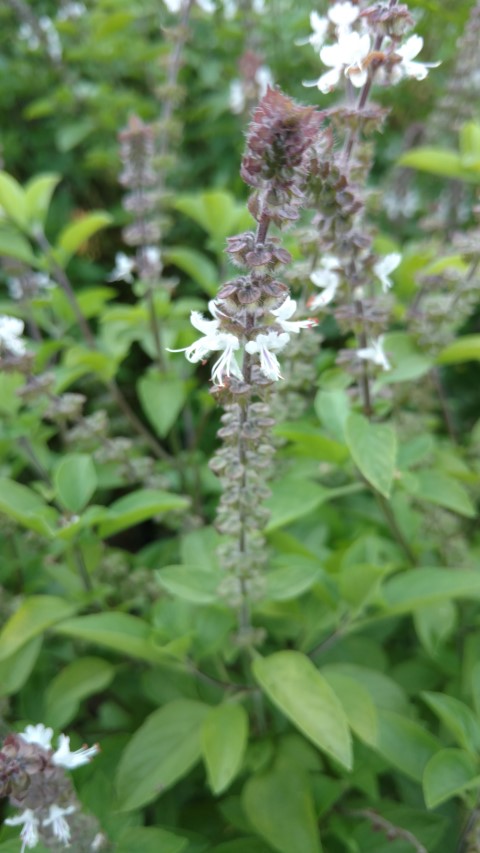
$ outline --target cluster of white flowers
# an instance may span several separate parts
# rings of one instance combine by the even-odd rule
[[[5,824],[11,826],[23,826],[20,835],[22,843],[21,853],[28,849],[34,849],[40,841],[39,826],[50,827],[56,839],[65,845],[69,847],[71,833],[69,825],[65,818],[76,810],[76,806],[72,804],[62,807],[56,804],[51,804],[48,808],[48,812],[46,816],[39,817],[37,809],[25,808],[20,814],[6,819]],[[96,745],[89,747],[83,747],[75,751],[70,751],[70,738],[62,733],[58,739],[57,749],[51,757],[51,761],[54,765],[68,769],[74,769],[88,763],[98,752],[100,748]],[[34,744],[47,751],[52,751],[53,730],[43,724],[27,725],[24,732],[20,733],[19,737],[28,744]]]
[[[0,317],[0,352],[5,351],[14,356],[21,356],[25,354],[26,350],[25,344],[22,338],[24,327],[23,321],[17,318],[4,315]]]
[[[230,83],[229,103],[231,112],[235,114],[241,114],[246,110],[247,102],[246,83],[240,79],[236,78]],[[274,81],[271,70],[268,66],[262,65],[256,71],[254,76],[255,92],[255,99],[260,100],[266,93],[268,88],[274,86]]]
[[[28,294],[32,295],[36,293],[44,293],[55,286],[48,274],[39,272],[37,273],[31,273],[28,278],[27,288],[25,289],[21,279],[16,277],[9,277],[7,280],[7,285],[10,297],[17,301],[22,299]]]
[[[347,0],[339,2],[330,7],[326,17],[321,17],[315,12],[311,12],[310,21],[313,32],[305,43],[311,44],[318,53],[323,64],[330,69],[314,81],[304,81],[304,86],[316,86],[322,93],[327,94],[337,87],[344,76],[348,77],[353,85],[358,88],[364,86],[368,78],[368,58],[371,53],[373,45],[371,34],[365,29],[365,24],[360,14],[360,7]],[[387,75],[381,67],[376,74],[375,82],[387,81],[394,84],[411,77],[421,81],[427,76],[429,68],[436,67],[441,63],[423,63],[415,60],[423,46],[423,39],[417,35],[412,35],[400,46],[394,45],[388,37],[384,41],[383,49],[395,59]],[[331,44],[324,43],[332,30],[336,41]]]
[[[62,57],[62,48],[61,41],[52,19],[47,16],[41,16],[38,20],[38,28],[44,36],[44,43],[49,56],[54,61],[59,61]],[[25,41],[29,50],[34,51],[38,50],[41,45],[41,39],[30,23],[25,22],[19,27],[18,36],[20,40]]]
[[[271,311],[274,321],[272,328],[261,332],[253,339],[247,341],[230,332],[223,331],[220,326],[225,317],[215,300],[209,301],[209,310],[214,319],[209,321],[196,311],[191,311],[191,324],[204,335],[188,347],[177,349],[169,349],[170,352],[184,352],[187,359],[194,363],[205,360],[212,352],[222,351],[221,355],[212,368],[212,380],[216,386],[223,387],[225,379],[233,376],[242,381],[243,375],[236,354],[243,350],[251,355],[258,355],[260,368],[266,378],[274,382],[282,378],[280,366],[276,353],[284,349],[289,341],[291,333],[297,334],[301,329],[313,327],[317,323],[316,319],[294,321],[290,319],[296,311],[296,302],[288,296],[280,307]]]

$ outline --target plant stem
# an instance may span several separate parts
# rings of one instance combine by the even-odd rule
[[[399,526],[389,502],[385,497],[375,490],[375,496],[378,504],[385,518],[394,537],[399,545],[402,549],[412,566],[417,566],[417,560],[414,553]]]

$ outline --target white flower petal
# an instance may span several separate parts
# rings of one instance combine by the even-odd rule
[[[360,12],[359,7],[355,5],[347,0],[347,2],[338,2],[331,7],[328,12],[328,17],[332,23],[340,27],[349,27],[358,17]]]
[[[49,727],[44,727],[46,726],[42,723],[35,725],[28,725],[24,732],[19,733],[19,737],[26,743],[35,744],[46,750],[51,749],[51,743],[53,735],[53,729]]]
[[[79,750],[74,751],[70,751],[70,738],[62,733],[58,740],[58,747],[52,757],[52,763],[57,766],[61,766],[71,770],[88,763],[99,751],[98,744],[91,747],[82,746]]]

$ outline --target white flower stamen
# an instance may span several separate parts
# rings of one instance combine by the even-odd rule
[[[66,846],[69,846],[71,834],[70,826],[65,819],[65,816],[72,814],[76,809],[75,805],[71,805],[65,808],[60,807],[54,804],[49,807],[49,816],[42,821],[42,826],[51,826],[54,836]]]
[[[51,760],[54,765],[64,767],[68,769],[74,769],[88,763],[99,751],[98,744],[91,747],[84,746],[77,750],[72,752],[70,749],[70,738],[62,733],[58,739],[58,748],[54,753]]]
[[[24,853],[25,849],[32,849],[36,847],[39,841],[39,834],[38,830],[39,822],[34,810],[26,808],[20,815],[5,819],[4,824],[11,826],[18,826],[23,824],[23,828],[21,831],[20,836],[22,843],[21,853]]]
[[[260,368],[266,377],[272,381],[277,381],[282,378],[280,370],[280,365],[275,353],[281,351],[288,344],[290,337],[287,332],[278,333],[272,330],[267,333],[262,333],[257,335],[256,339],[248,342],[245,347],[246,352],[250,354],[259,354],[260,360]]]
[[[297,321],[290,321],[289,317],[292,317],[296,310],[297,304],[295,300],[288,296],[282,305],[278,308],[270,312],[276,317],[276,322],[280,325],[284,332],[288,332],[298,334],[302,328],[310,328],[316,325],[317,321],[313,318]]]

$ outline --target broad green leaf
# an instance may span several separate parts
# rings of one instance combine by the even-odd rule
[[[187,394],[187,385],[185,381],[175,378],[170,378],[157,374],[151,373],[142,377],[137,384],[138,395],[144,411],[159,437],[164,438],[176,422],[185,402]]]
[[[351,728],[358,737],[367,744],[373,747],[376,743],[378,736],[377,711],[368,691],[357,681],[349,676],[327,669],[320,672],[331,686],[341,703]]]
[[[362,490],[363,487],[356,483],[341,487],[329,489],[321,485],[304,479],[290,476],[274,482],[271,487],[272,495],[266,502],[266,507],[270,510],[271,516],[266,528],[267,532],[271,532],[311,513],[322,504],[330,500]]]
[[[313,800],[307,775],[294,765],[289,765],[282,762],[278,767],[261,775],[254,776],[248,780],[243,790],[242,799],[245,812],[251,824],[275,851],[282,853],[318,853],[322,850]]]
[[[103,659],[92,657],[82,657],[67,666],[55,677],[46,690],[44,719],[45,723],[56,729],[61,729],[73,719],[78,710],[80,702],[86,698],[102,691],[110,684],[113,679],[115,672],[113,665]]]
[[[182,534],[180,542],[180,551],[183,565],[198,565],[201,569],[213,570],[218,569],[218,563],[217,550],[220,540],[220,536],[214,528],[210,526],[192,530]]]
[[[455,364],[470,361],[476,361],[480,360],[480,334],[475,335],[466,335],[459,338],[452,343],[446,346],[439,354],[436,361],[441,364]]]
[[[36,636],[20,647],[17,651],[0,662],[0,696],[7,696],[16,693],[25,683],[29,677],[38,657],[42,643],[41,636]]]
[[[410,150],[401,156],[398,162],[399,166],[412,168],[432,174],[454,179],[469,181],[475,181],[475,174],[465,167],[460,156],[457,152],[439,148],[426,146]]]
[[[68,225],[62,230],[58,238],[57,247],[60,251],[61,255],[65,261],[80,248],[96,233],[107,226],[112,222],[112,217],[107,213],[103,211],[99,211],[90,213]]]
[[[430,809],[436,808],[442,803],[453,797],[461,794],[471,787],[477,787],[480,783],[477,765],[469,754],[459,749],[449,748],[438,751],[429,761],[425,767],[423,779],[423,788],[426,805]]]
[[[188,839],[175,834],[160,828],[139,826],[128,827],[120,836],[116,847],[117,853],[183,853],[189,845]]]
[[[22,404],[22,400],[17,392],[24,384],[25,380],[21,373],[14,372],[2,372],[0,375],[0,414],[13,415],[17,413]]]
[[[394,478],[397,447],[395,432],[391,426],[371,423],[363,416],[353,412],[346,421],[346,439],[353,459],[362,474],[371,485],[385,497],[389,497]]]
[[[456,608],[454,603],[449,598],[445,600],[416,610],[413,615],[416,632],[423,646],[430,655],[435,656],[438,652],[440,647],[452,634],[456,625]]]
[[[0,478],[0,512],[6,515],[26,527],[44,535],[50,535],[55,524],[58,514],[54,509],[48,506],[41,496],[23,484],[4,478]]]
[[[110,354],[93,350],[81,345],[74,345],[69,347],[65,359],[64,366],[77,372],[77,379],[80,375],[91,373],[106,382],[112,379],[116,372],[117,368],[117,360]]]
[[[55,628],[56,633],[84,640],[91,643],[109,648],[120,654],[153,662],[158,662],[164,659],[161,647],[155,646],[150,625],[141,619],[126,613],[109,612],[105,613],[81,616],[62,622]]]
[[[240,704],[224,703],[211,709],[203,722],[201,737],[203,759],[206,765],[208,782],[210,788],[215,795],[223,793],[230,785],[241,769],[248,738],[248,715]]]
[[[59,127],[55,135],[55,140],[59,151],[64,152],[70,151],[82,142],[95,128],[95,123],[90,117],[73,122],[67,122]]]
[[[406,332],[390,332],[385,337],[384,347],[392,364],[392,370],[384,371],[376,380],[376,384],[381,386],[400,382],[417,380],[428,373],[433,366],[434,362],[432,358],[427,356],[419,350],[417,344]]]
[[[463,598],[480,600],[480,577],[477,572],[461,569],[419,568],[404,572],[386,580],[381,591],[384,603],[389,613],[396,615],[413,611],[421,607],[452,599]]]
[[[41,634],[56,623],[71,616],[75,611],[75,607],[64,599],[48,595],[28,597],[6,623],[0,635],[0,660],[4,660],[15,653],[33,638]]]
[[[212,853],[271,853],[271,847],[266,845],[256,837],[253,836],[226,842],[212,848]]]
[[[52,196],[54,191],[61,179],[61,175],[51,174],[43,174],[35,177],[26,184],[25,191],[26,208],[29,221],[31,225],[39,224],[43,227],[47,216]]]
[[[322,675],[327,678],[338,674],[349,677],[357,683],[367,691],[377,709],[395,710],[400,712],[408,710],[408,703],[406,695],[397,682],[382,672],[355,664],[347,663],[337,663],[322,667]]]
[[[99,535],[103,538],[109,537],[115,533],[133,526],[161,513],[184,510],[188,508],[189,503],[188,499],[159,490],[142,489],[120,498],[109,507],[106,521],[101,523],[99,529]]]
[[[219,571],[214,571],[194,566],[176,565],[178,566],[169,566],[156,571],[155,575],[161,586],[173,595],[195,604],[209,604],[218,600],[218,589],[223,577]]]
[[[317,393],[315,398],[314,405],[315,410],[318,417],[325,426],[331,436],[343,442],[345,441],[345,425],[350,409],[350,402],[347,393],[341,389],[320,389]]]
[[[293,723],[296,727],[320,749],[335,759],[348,769],[352,768],[352,754],[351,739],[346,716],[339,700],[326,680],[307,656],[295,651],[282,651],[265,658],[258,657],[253,663],[253,671],[255,678],[269,698]]]
[[[472,696],[474,708],[477,715],[480,719],[480,661],[476,661],[473,665],[471,669],[470,679]]]
[[[324,461],[340,463],[348,458],[348,452],[346,447],[341,443],[321,434],[318,429],[308,424],[302,423],[284,423],[275,427],[274,434],[293,442],[293,446],[292,450],[297,455],[305,456]]]
[[[426,764],[438,750],[440,745],[436,738],[428,732],[424,725],[418,723],[393,711],[378,710],[378,739],[375,748],[390,764],[417,782],[421,782]]]
[[[7,222],[0,221],[0,256],[12,258],[23,262],[33,267],[37,266],[38,260],[33,252],[30,244],[27,238],[22,235],[14,226]]]
[[[55,471],[54,478],[54,484],[57,497],[61,504],[71,512],[78,513],[88,504],[97,487],[97,476],[95,467],[92,457],[85,454],[68,454],[63,457]]]
[[[476,517],[476,510],[465,488],[457,479],[437,470],[418,471],[403,478],[401,482],[406,491],[420,500],[425,500],[453,511],[468,518]]]
[[[324,577],[324,569],[311,559],[303,559],[296,555],[292,555],[289,565],[273,569],[265,575],[265,588],[262,598],[268,601],[283,601],[298,597],[307,591]]]
[[[154,800],[189,772],[201,758],[201,731],[204,720],[210,708],[206,705],[193,700],[179,699],[164,706],[150,715],[132,737],[122,755],[116,777],[116,783],[121,809],[126,811],[139,808]]]
[[[459,745],[472,754],[477,755],[480,751],[480,722],[474,712],[465,704],[454,697],[442,693],[423,691],[422,697],[429,707],[453,736]]]
[[[22,229],[26,230],[28,222],[28,213],[25,192],[21,185],[10,175],[4,171],[0,171],[0,208],[2,208],[8,218]]]
[[[218,288],[218,270],[208,257],[196,250],[186,247],[178,246],[176,247],[169,247],[163,254],[165,261],[172,264],[182,270],[188,275],[211,297],[216,295]]]

